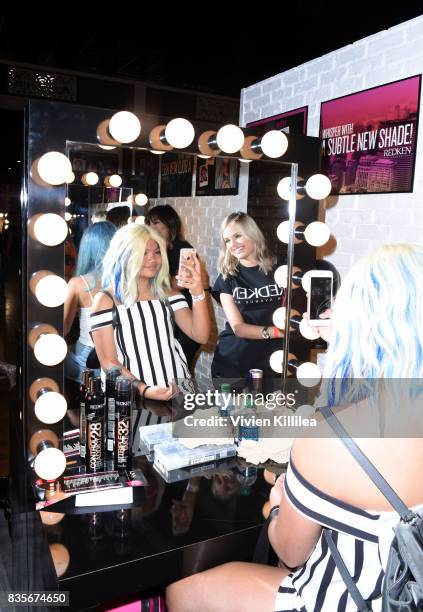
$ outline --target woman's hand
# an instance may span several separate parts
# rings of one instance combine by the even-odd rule
[[[269,500],[271,509],[275,506],[279,506],[281,502],[284,491],[285,474],[281,474],[277,479],[275,483],[270,492]]]
[[[141,395],[142,395],[147,399],[151,399],[165,401],[169,401],[177,394],[177,390],[171,382],[167,387],[156,386],[148,386],[143,393],[144,385],[142,388],[138,387]]]
[[[179,287],[187,288],[193,296],[198,295],[203,293],[203,285],[201,275],[201,269],[200,262],[196,253],[193,253],[191,260],[185,260],[179,274],[176,277]]]

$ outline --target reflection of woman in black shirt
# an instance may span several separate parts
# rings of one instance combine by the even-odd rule
[[[274,351],[283,348],[282,332],[272,324],[272,314],[282,303],[284,290],[275,283],[273,274],[276,267],[275,258],[270,255],[263,234],[253,219],[243,212],[236,212],[226,217],[222,225],[222,242],[219,269],[220,273],[213,287],[214,295],[218,294],[228,322],[219,337],[212,365],[212,376],[218,378],[231,378],[240,379],[240,385],[244,383],[250,369],[257,368],[262,369],[265,377],[274,375],[269,364],[269,358]]]
[[[171,283],[173,288],[184,294],[190,308],[192,308],[192,299],[189,291],[179,288],[174,277],[178,274],[180,252],[182,248],[193,248],[191,244],[183,239],[182,224],[180,217],[174,209],[168,205],[161,205],[153,208],[145,215],[145,223],[152,226],[162,237],[166,241],[169,266],[169,272],[171,279]],[[175,335],[183,349],[189,365],[192,368],[194,356],[200,345],[187,336],[176,326]]]

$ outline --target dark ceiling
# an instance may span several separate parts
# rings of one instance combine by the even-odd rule
[[[50,11],[48,16],[37,10],[7,11],[0,16],[0,58],[47,66],[152,82],[199,91],[238,97],[242,88],[365,37],[422,14],[422,2],[402,2],[403,6],[385,3],[329,1],[313,2],[295,1],[289,6],[285,2],[268,9],[263,4],[259,10],[255,4],[241,5],[235,8],[244,14],[243,22],[231,17],[226,4],[199,4],[195,6],[179,3],[174,15],[165,3],[159,6],[154,18],[132,13],[136,4],[131,4],[131,11],[119,5],[100,8],[95,16],[86,16],[83,5],[62,5],[60,18]],[[146,11],[145,5],[140,5],[140,10]]]

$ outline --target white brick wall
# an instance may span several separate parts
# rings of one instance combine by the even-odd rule
[[[423,15],[364,39],[242,90],[241,94],[240,125],[305,105],[309,105],[308,136],[319,136],[320,102],[423,72]],[[423,242],[423,113],[420,118],[414,187],[414,193],[404,194],[344,195],[328,203],[325,219],[337,241],[335,252],[328,254],[322,253],[336,265],[342,274],[364,253],[385,242]]]
[[[209,278],[209,283],[212,287],[217,275],[217,265],[219,253],[220,226],[224,218],[232,212],[240,210],[247,212],[248,178],[248,165],[240,164],[240,171],[239,192],[238,196],[224,197],[225,196],[211,197],[171,198],[152,200],[152,204],[157,205],[169,204],[177,211],[181,218],[185,232],[185,237],[196,249],[203,263]],[[211,363],[218,333],[224,328],[225,320],[222,309],[211,299],[212,308],[210,313],[213,319],[213,332],[209,343],[202,352],[197,362],[195,373],[200,384],[209,381]]]

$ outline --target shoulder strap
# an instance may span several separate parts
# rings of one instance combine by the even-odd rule
[[[367,457],[350,436],[328,405],[319,409],[332,429],[355,459],[371,479],[399,515],[403,521],[409,522],[416,516],[414,512],[410,510]]]
[[[176,325],[175,319],[175,315],[168,298],[165,296],[162,300],[169,312],[171,319],[173,331],[175,328],[175,323]]]
[[[334,561],[349,592],[353,600],[357,607],[357,612],[369,612],[370,609],[361,594],[351,576],[346,565],[341,556],[329,530],[327,529],[323,529],[323,533],[327,542],[329,548]]]
[[[80,275],[80,277],[84,284],[91,298],[92,302],[93,302],[94,299],[89,286],[86,280],[83,275]]]
[[[112,301],[113,302],[112,313],[112,324],[114,328],[118,327],[120,325],[120,321],[118,311],[115,300],[114,296],[107,290],[105,289],[101,289],[100,288],[99,293],[103,293],[109,297]]]

